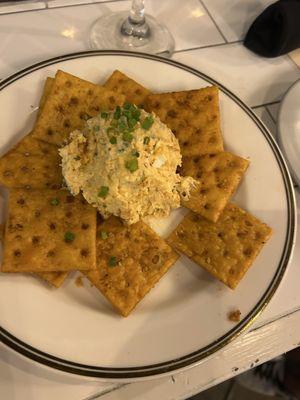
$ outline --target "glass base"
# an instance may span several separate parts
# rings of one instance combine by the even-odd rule
[[[121,34],[121,26],[128,17],[129,11],[114,13],[104,15],[95,21],[91,27],[90,36],[90,47],[93,49],[116,49],[137,51],[154,54],[162,55],[167,57],[171,56],[174,50],[174,40],[168,29],[151,16],[146,14],[146,21],[150,28],[149,35],[141,38],[134,36]]]

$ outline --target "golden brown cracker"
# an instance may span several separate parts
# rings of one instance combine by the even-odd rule
[[[39,272],[41,273],[36,273],[33,275],[37,276],[48,283],[49,284],[57,288],[59,288],[63,283],[68,275],[68,272]]]
[[[32,133],[30,133],[24,137],[19,143],[10,150],[7,154],[14,152],[17,152],[22,154],[26,156],[27,157],[30,155],[42,155],[45,157],[53,157],[56,155],[58,155],[58,151],[57,146],[52,145],[48,143],[38,140],[37,140],[32,137]]]
[[[10,151],[5,154],[8,154],[14,152],[18,152],[23,154],[27,156],[31,154],[38,154],[42,153],[47,156],[50,151],[57,153],[57,149],[54,146],[44,142],[34,139],[31,132],[18,142]],[[39,106],[39,114],[42,109],[51,90],[54,79],[52,78],[47,78],[45,82],[44,89],[42,95]]]
[[[199,184],[195,190],[191,193],[190,199],[186,201],[182,201],[183,206],[190,209],[196,213],[216,223],[224,208],[237,188],[250,162],[229,152],[222,152],[220,153],[201,156],[184,157],[181,172],[184,176],[191,176],[198,180]]]
[[[111,217],[97,226],[97,270],[85,272],[85,274],[88,278],[123,316],[128,316],[133,309],[178,259],[178,255],[173,251],[171,247],[143,222],[139,222],[129,226],[123,224],[120,220],[115,217]]]
[[[146,97],[151,93],[150,91],[134,80],[130,78],[123,73],[118,70],[115,70],[105,83],[103,86],[115,92],[125,95],[126,101],[134,104],[140,107],[144,105]]]
[[[34,275],[40,278],[56,288],[60,287],[66,278],[68,274],[68,272],[41,272],[39,273],[35,273]],[[0,224],[0,241],[3,242],[4,240],[5,224]]]
[[[118,105],[123,105],[125,98],[122,94],[116,93],[100,86],[84,80],[62,71],[57,71],[54,83],[39,117],[33,131],[33,137],[58,146],[63,144],[73,130],[83,128],[87,119],[97,115],[102,110],[114,109]]]
[[[0,183],[5,186],[10,188],[15,187],[23,187],[28,189],[35,188],[59,188],[62,184],[62,175],[59,155],[56,148],[54,153],[51,148],[51,155],[49,152],[46,157],[44,153],[36,154],[32,154],[26,150],[23,154],[20,150],[10,152],[0,159]]]
[[[56,187],[61,185],[62,179],[61,169],[59,165],[61,160],[59,156],[57,147],[34,138],[31,132],[16,145],[0,159],[0,183],[8,187],[26,187],[39,188],[55,186]],[[50,91],[54,80],[53,78],[47,78],[45,84],[43,93],[40,102],[39,113],[43,107]]]
[[[233,204],[228,204],[221,215],[218,221],[214,223],[202,217],[191,212],[186,216],[169,237],[167,241],[173,248],[185,254],[194,261],[207,270],[211,274],[231,288],[234,289],[240,281],[270,236],[272,231],[270,227],[239,207]]]
[[[38,272],[84,270],[95,268],[96,254],[95,238],[96,230],[96,209],[91,206],[80,196],[74,197],[66,190],[34,190],[14,189],[10,191],[8,221],[6,225],[4,247],[4,255],[2,267],[2,272]]]
[[[182,155],[186,157],[211,153],[215,153],[223,151],[223,143],[220,126],[219,96],[217,87],[211,86],[202,89],[168,93],[154,94],[147,96],[145,103],[145,109],[155,113],[173,132],[179,141]]]

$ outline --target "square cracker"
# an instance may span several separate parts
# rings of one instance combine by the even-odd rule
[[[66,278],[68,274],[68,272],[39,272],[41,273],[36,273],[33,275],[37,276],[48,283],[57,288],[60,287]],[[5,226],[4,224],[0,224],[0,241],[4,243],[4,236]]]
[[[211,153],[215,153],[223,151],[223,143],[220,126],[220,118],[218,88],[214,86],[197,90],[193,90],[169,93],[156,94],[152,94],[148,96],[145,102],[145,109],[155,113],[173,132],[179,141],[182,155],[187,156],[199,155]]]
[[[36,138],[58,146],[62,145],[72,131],[83,128],[87,119],[97,115],[100,111],[105,110],[113,109],[118,105],[123,105],[125,98],[123,95],[109,90],[108,89],[84,80],[59,70],[56,74],[55,79],[42,111],[39,116],[33,131],[33,136]]]
[[[46,157],[50,153],[57,152],[57,150],[54,146],[44,142],[37,140],[32,137],[32,132],[30,132],[13,147],[7,154],[14,152],[18,152],[23,154],[27,156],[30,154],[39,154],[42,152]],[[53,78],[48,77],[45,82],[42,95],[40,100],[38,113],[40,113],[45,104],[47,98],[51,90],[54,80]]]
[[[250,162],[229,152],[221,152],[221,153],[199,156],[187,157],[183,158],[181,173],[185,176],[191,176],[199,181],[199,185],[191,194],[190,198],[186,201],[182,201],[183,206],[216,223],[224,208],[237,188]]]
[[[167,240],[170,245],[177,250],[185,254],[194,261],[204,268],[215,277],[231,288],[234,289],[240,281],[259,253],[265,243],[271,235],[271,228],[234,204],[228,204],[221,215],[217,223],[211,222],[202,217],[191,212],[187,215],[172,233]]]
[[[146,98],[151,92],[147,89],[138,83],[121,72],[117,70],[115,70],[105,83],[103,86],[115,92],[125,95],[126,101],[130,102],[140,107],[143,107]]]
[[[89,271],[84,273],[87,277],[123,316],[128,316],[133,309],[160,279],[176,261],[179,257],[166,242],[157,235],[154,231],[141,221],[133,225],[126,226],[117,217],[112,217],[97,226],[97,269],[93,271]],[[115,257],[116,262],[116,266],[110,266],[109,261],[111,257]],[[103,232],[107,233],[107,238],[100,238]]]
[[[63,283],[68,275],[68,272],[42,272],[34,274],[37,276],[51,285],[57,288],[59,288]]]
[[[58,151],[57,147],[33,138],[32,133],[30,133],[22,139],[22,140],[0,159],[0,183],[8,187],[46,188],[49,187],[60,187],[62,182],[62,177],[61,168],[59,165],[61,160]],[[54,78],[47,78],[44,86],[44,90],[40,102],[39,113],[43,107],[54,82]]]
[[[27,138],[25,138],[25,142],[22,141],[15,150],[8,153],[0,159],[0,183],[7,187],[23,187],[28,189],[35,188],[60,188],[62,184],[62,174],[60,165],[60,159],[57,148],[53,146],[47,150],[47,155],[43,152],[37,153],[35,149],[33,152],[27,151],[29,148],[34,146],[36,141],[31,138],[29,139],[30,145],[25,144]]]
[[[56,271],[87,270],[95,268],[96,256],[95,236],[96,232],[96,209],[91,206],[80,196],[74,197],[66,190],[34,190],[14,189],[10,191],[8,220],[5,231],[4,254],[2,268],[2,272],[43,272]]]

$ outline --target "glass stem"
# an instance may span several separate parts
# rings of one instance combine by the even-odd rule
[[[143,24],[145,21],[145,7],[144,0],[132,0],[132,4],[129,17],[130,21],[135,24]]]
[[[146,21],[145,16],[145,9],[144,0],[132,0],[132,4],[130,12],[128,17],[123,23],[121,27],[121,34],[125,36],[132,36],[138,39],[145,39],[150,37],[150,30],[149,26]]]

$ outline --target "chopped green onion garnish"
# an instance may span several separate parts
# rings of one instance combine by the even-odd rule
[[[125,102],[123,108],[126,110],[132,109],[131,108],[133,105],[131,103],[127,102]]]
[[[64,236],[65,243],[66,242],[72,242],[75,238],[75,234],[71,232],[66,232]]]
[[[141,112],[141,110],[137,108],[134,108],[132,111],[132,117],[136,119],[138,121],[140,120]]]
[[[119,120],[118,127],[120,131],[123,131],[127,129],[128,128],[127,124],[127,120],[126,117],[121,117]]]
[[[55,206],[59,205],[60,201],[58,200],[60,199],[54,198],[50,201],[50,204]]]
[[[117,138],[114,136],[112,136],[109,140],[111,144],[116,144],[117,142]]]
[[[129,132],[124,132],[122,136],[122,139],[126,142],[131,142],[133,139],[133,135]]]
[[[108,119],[109,115],[107,112],[101,112],[100,116],[101,114],[101,118],[105,119],[106,121]]]
[[[101,231],[100,233],[101,239],[106,240],[108,237],[108,235],[106,231]]]
[[[135,172],[138,168],[138,162],[137,158],[133,158],[129,160],[128,159],[125,163],[125,167],[132,173]]]
[[[147,136],[145,138],[144,136],[144,141],[142,142],[146,145],[149,144],[150,140],[150,138],[151,137]]]
[[[99,189],[98,195],[99,197],[104,198],[108,195],[109,189],[109,187],[105,186],[101,186],[100,191]]]
[[[134,128],[136,126],[137,122],[137,120],[133,118],[128,118],[128,127],[130,128]]]
[[[114,119],[119,119],[121,115],[121,110],[120,106],[117,106],[115,111],[114,114]]]
[[[95,132],[98,132],[100,130],[100,126],[99,125],[95,125],[97,126],[93,126],[95,127],[93,128]]]
[[[117,265],[117,258],[115,256],[111,256],[108,261],[108,263],[109,267],[113,267]]]
[[[141,122],[141,127],[145,130],[149,130],[153,124],[154,120],[151,114],[150,116],[146,117],[142,123]]]

